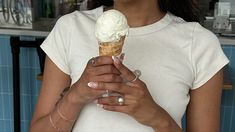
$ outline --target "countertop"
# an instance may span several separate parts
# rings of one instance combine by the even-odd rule
[[[51,31],[52,27],[49,28],[38,25],[39,26],[36,26],[32,29],[24,29],[4,28],[0,28],[0,34],[5,35],[22,36],[42,37],[46,37],[50,32],[50,29]],[[235,45],[235,37],[228,37],[222,36],[218,36],[219,42],[220,40],[221,45]]]
[[[5,35],[20,36],[29,36],[36,37],[34,36],[41,37],[46,37],[49,33],[49,31],[44,31],[34,30],[26,29],[28,30],[22,29],[8,29],[0,28],[0,34]]]
[[[219,42],[220,40],[221,45],[234,45],[235,47],[235,37],[230,37],[218,36]]]
[[[9,25],[12,27],[6,26],[1,26],[0,24],[0,34],[4,35],[21,36],[25,36],[40,37],[44,37],[48,36],[48,35],[52,29],[56,22],[56,19],[48,19],[50,18],[45,19],[41,18],[36,21],[32,22],[34,23],[32,24],[26,28],[19,27]]]

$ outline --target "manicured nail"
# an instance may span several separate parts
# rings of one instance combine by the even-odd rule
[[[103,104],[97,104],[97,107],[103,108]]]
[[[98,87],[98,83],[94,82],[90,82],[86,85],[88,85],[88,87],[93,88],[94,88],[94,89]]]
[[[118,64],[122,63],[121,62],[121,61],[118,57],[114,56],[112,56],[113,61]]]
[[[120,60],[123,62],[125,55],[125,53],[122,53],[120,57]]]

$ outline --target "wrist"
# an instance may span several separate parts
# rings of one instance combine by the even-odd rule
[[[76,106],[82,106],[86,104],[82,101],[81,102],[81,98],[80,100],[74,92],[70,92],[66,95],[68,96],[65,96],[65,101],[69,104]]]
[[[154,119],[153,117],[151,121],[150,120],[150,125],[155,131],[159,130],[158,131],[161,129],[169,127],[169,123],[170,124],[168,120],[162,117],[162,115],[159,116],[159,114],[154,114],[154,117],[153,115]]]
[[[69,96],[69,92],[67,92],[63,97],[57,104],[54,110],[54,111],[49,114],[50,123],[53,128],[58,131],[71,131],[73,125],[79,115],[80,112],[82,108],[82,105],[75,104],[71,102]]]
[[[171,132],[172,128],[171,130],[171,122],[169,120],[165,119],[161,119],[161,123],[160,121],[153,121],[153,122],[151,127],[156,131],[160,131],[169,132],[167,131]]]
[[[154,117],[156,118],[152,118],[151,123],[151,127],[156,131],[172,132],[172,130],[176,132],[178,132],[178,130],[181,131],[180,127],[177,124],[167,112],[159,106],[159,108],[155,110],[157,111],[155,112],[153,117]]]
[[[69,91],[68,90],[68,94],[64,97],[67,98],[65,100],[69,103],[73,105],[80,106],[81,106],[85,105],[85,101],[82,100],[77,93],[77,92],[73,85],[72,85]]]
[[[74,100],[74,96],[73,98],[72,93],[68,92],[64,97],[63,100],[60,101],[57,105],[57,113],[61,116],[59,117],[64,117],[68,120],[72,120],[76,119],[77,115],[78,116],[84,105],[85,104],[73,101]]]

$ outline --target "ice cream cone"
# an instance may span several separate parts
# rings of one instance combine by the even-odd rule
[[[125,36],[124,36],[117,42],[99,42],[99,55],[102,56],[117,56],[121,54],[122,53],[123,43],[124,45]]]
[[[95,29],[95,35],[99,43],[99,55],[102,56],[119,56],[122,52],[122,50],[125,38],[128,34],[129,28],[127,20],[124,14],[117,10],[112,9],[107,11],[106,11],[101,15],[99,17],[96,22]]]

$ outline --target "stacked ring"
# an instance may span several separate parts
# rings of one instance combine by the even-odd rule
[[[125,101],[125,100],[122,96],[118,96],[117,101],[119,105],[124,105]]]

